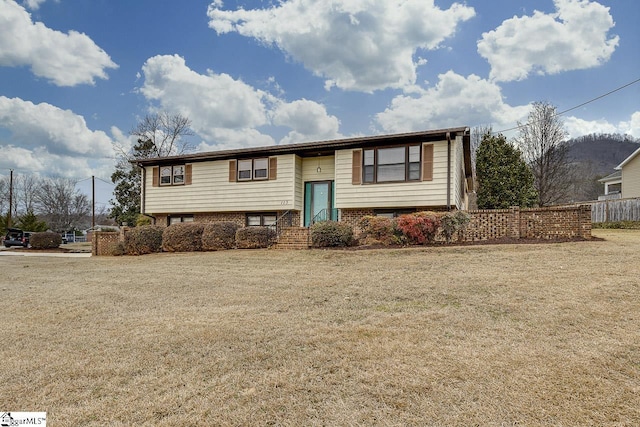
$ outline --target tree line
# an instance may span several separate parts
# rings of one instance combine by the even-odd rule
[[[9,177],[0,178],[0,213],[4,213],[0,218],[0,229],[4,230],[10,226],[36,232],[49,230],[57,232],[64,232],[86,228],[87,219],[91,212],[91,202],[88,197],[76,188],[77,180],[58,177],[41,177],[34,175],[16,174],[13,178],[12,187]],[[12,206],[8,206],[10,198]]]

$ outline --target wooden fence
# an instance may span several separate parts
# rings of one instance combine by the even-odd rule
[[[624,221],[640,221],[640,198],[634,198],[632,199],[608,200],[595,202],[591,203],[591,217],[593,223]]]

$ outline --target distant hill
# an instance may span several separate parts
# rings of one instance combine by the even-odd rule
[[[598,182],[598,179],[613,173],[615,168],[631,154],[640,147],[640,140],[635,140],[629,136],[616,134],[591,134],[567,141],[570,145],[569,155],[573,163],[573,178],[570,184],[570,194],[566,202],[573,202],[595,200],[603,193],[604,189],[603,184]]]
[[[601,177],[608,175],[613,172],[615,167],[617,166],[632,153],[640,147],[639,140],[635,140],[629,136],[616,134],[591,134],[567,141],[570,145],[570,156],[574,162],[590,164],[593,173]]]

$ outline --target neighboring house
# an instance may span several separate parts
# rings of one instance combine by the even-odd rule
[[[152,217],[157,224],[168,225],[178,222],[199,221],[234,221],[242,225],[270,225],[287,216],[291,225],[306,227],[319,220],[331,219],[355,224],[364,215],[393,216],[410,211],[466,209],[468,205],[468,193],[474,189],[471,164],[469,128],[461,127],[447,129],[326,141],[209,152],[139,160],[134,162],[142,168],[141,205],[142,213]]]
[[[635,198],[640,197],[640,147],[628,157],[618,166],[614,169],[621,171],[621,190],[622,198]]]
[[[604,196],[599,196],[599,200],[617,199],[621,198],[622,176],[622,170],[616,170],[616,171],[607,176],[600,179],[598,181],[604,184]]]

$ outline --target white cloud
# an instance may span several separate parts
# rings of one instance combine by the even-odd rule
[[[149,100],[157,101],[163,110],[179,113],[191,119],[193,130],[206,140],[197,148],[201,150],[273,145],[276,141],[270,136],[262,133],[257,129],[272,125],[289,127],[294,131],[284,139],[289,142],[297,142],[315,138],[320,135],[337,135],[338,119],[327,114],[325,107],[312,101],[302,100],[288,103],[266,92],[256,89],[249,85],[226,74],[217,74],[210,70],[205,76],[190,69],[179,55],[150,57],[143,66],[144,82],[139,91]]]
[[[457,26],[475,15],[474,9],[454,2],[450,8],[444,10],[434,5],[433,0],[328,0],[324,1],[308,0],[289,0],[267,9],[229,11],[221,9],[221,2],[217,1],[209,6],[208,15],[210,19],[209,26],[219,34],[235,32],[247,37],[252,37],[263,43],[276,46],[318,76],[326,78],[325,88],[336,86],[343,89],[369,92],[386,88],[402,88],[415,83],[417,66],[425,63],[425,59],[413,57],[419,49],[433,50],[439,48],[443,41],[453,36]]]
[[[29,13],[21,6],[13,0],[0,0],[0,66],[30,66],[33,73],[37,76],[46,78],[59,86],[74,86],[80,84],[94,84],[96,78],[108,79],[106,69],[119,67],[111,60],[108,54],[93,42],[87,35],[73,31],[65,33],[48,28],[41,22],[33,22]]]
[[[36,10],[39,9],[40,5],[41,4],[45,2],[47,0],[23,0],[22,2],[25,6],[26,7],[32,10]]]
[[[487,125],[493,125],[494,130],[512,127],[517,121],[526,119],[529,109],[529,105],[512,107],[504,102],[500,87],[494,83],[474,75],[466,77],[459,75],[451,70],[438,76],[438,83],[433,87],[411,96],[405,95],[398,96],[393,99],[389,108],[375,116],[376,122],[386,132],[402,132],[449,127]]]
[[[83,179],[93,175],[107,177],[113,172],[114,165],[112,139],[101,131],[93,131],[88,128],[84,118],[68,110],[64,110],[46,103],[36,104],[17,98],[8,98],[0,95],[0,130],[6,130],[8,136],[2,138],[0,146],[0,167],[6,169],[10,168],[27,173],[32,173],[50,176],[60,176]]]
[[[573,116],[564,118],[563,120],[565,128],[569,134],[568,138],[574,138],[585,135],[606,133],[613,134],[617,133],[629,135],[635,138],[640,138],[640,111],[632,113],[629,121],[621,121],[616,125],[611,123],[604,119],[594,120],[590,121],[578,118]]]
[[[277,105],[273,112],[272,116],[273,124],[279,126],[284,126],[294,129],[279,142],[282,144],[294,143],[298,142],[336,139],[340,137],[339,129],[340,121],[334,116],[328,115],[324,107],[315,102],[304,99],[288,103],[282,102]]]
[[[479,54],[488,60],[491,67],[490,78],[497,81],[509,81],[526,79],[532,72],[539,74],[554,74],[564,71],[591,68],[608,61],[620,41],[618,36],[608,36],[609,30],[615,25],[607,7],[589,0],[554,0],[557,12],[549,15],[536,10],[532,16],[514,17],[504,21],[497,29],[483,34],[477,45]]]
[[[640,110],[632,114],[628,122],[620,122],[619,127],[620,132],[633,136],[635,138],[640,138]]]
[[[101,131],[91,131],[87,126],[83,117],[76,114],[69,110],[64,110],[46,103],[37,104],[17,98],[8,98],[0,95],[0,128],[4,128],[11,132],[13,141],[18,142],[20,146],[33,149],[44,146],[49,153],[72,156],[113,156],[111,138]]]

